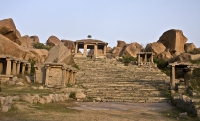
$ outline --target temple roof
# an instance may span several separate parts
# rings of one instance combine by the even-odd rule
[[[78,42],[91,43],[108,43],[100,40],[94,39],[88,39],[90,38],[86,39],[77,40],[74,42]]]

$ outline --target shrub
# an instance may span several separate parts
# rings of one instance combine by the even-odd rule
[[[200,60],[190,60],[191,63],[196,64],[200,64]]]
[[[78,65],[76,64],[75,64],[71,66],[79,70],[80,69]]]
[[[32,44],[33,48],[40,49],[45,49],[49,51],[52,47],[47,45],[45,45],[42,43],[34,43]]]
[[[75,99],[76,99],[76,92],[70,92],[70,93],[69,97]]]
[[[170,69],[166,66],[168,66],[168,62],[167,62],[164,60],[160,58],[154,58],[154,63],[156,63],[158,68],[164,72],[165,74],[169,76],[170,74]]]
[[[193,70],[192,74],[188,75],[188,77],[190,80],[190,89],[199,91],[200,93],[200,68],[197,68]]]
[[[31,70],[30,75],[33,76],[34,76],[35,72],[35,67],[34,66],[36,62],[36,61],[32,59],[29,59],[28,61],[31,65]]]
[[[135,61],[137,59],[131,56],[125,55],[123,55],[121,59],[120,57],[119,60],[117,61],[119,61],[126,64],[130,63],[131,61]]]

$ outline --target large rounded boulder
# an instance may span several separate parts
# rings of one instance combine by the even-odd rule
[[[184,47],[186,53],[187,52],[188,54],[188,52],[192,52],[196,47],[193,43],[186,43]]]
[[[55,46],[59,44],[60,42],[60,40],[55,36],[50,36],[47,41],[48,42],[46,42],[48,46]]]
[[[150,43],[146,45],[145,51],[150,52],[154,52],[155,54],[155,56],[157,56],[162,53],[166,50],[166,48],[162,43],[158,42],[152,42],[154,43]]]
[[[11,40],[19,45],[21,45],[21,39],[20,41],[21,36],[20,32],[17,30],[13,20],[10,18],[8,19],[6,19],[0,20],[0,34],[1,34]]]
[[[141,45],[136,42],[132,43],[128,45],[126,45],[126,47],[124,51],[122,52],[126,55],[128,55],[133,57],[137,57],[137,54],[143,49],[142,45]]]
[[[184,46],[188,39],[184,36],[182,30],[170,29],[172,30],[169,30],[163,33],[163,34],[159,39],[157,42],[159,42],[163,44],[166,48],[170,49],[170,52],[173,53],[177,52],[179,53],[183,53],[184,51]]]

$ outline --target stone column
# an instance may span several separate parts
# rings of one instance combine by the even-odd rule
[[[64,83],[69,84],[69,77],[70,79],[69,75],[70,77],[69,70],[67,68],[66,73],[66,81],[65,79],[66,82]]]
[[[1,63],[0,61],[0,75],[3,74],[3,62]]]
[[[188,77],[187,73],[188,75],[188,72],[184,72],[184,79],[185,85],[188,89],[189,85],[189,82]]]
[[[46,67],[46,72],[45,83],[46,87],[48,85],[49,77],[49,73],[50,67],[51,66],[47,65],[46,65],[45,69]]]
[[[95,44],[94,47],[94,57],[97,57],[97,51],[98,47],[97,49],[97,44]]]
[[[26,63],[22,63],[22,74],[21,72],[22,76],[23,76],[25,72],[25,69]]]
[[[69,84],[73,84],[73,79],[74,81],[73,76],[73,71],[70,72],[70,77]]]
[[[87,53],[87,44],[84,43],[84,51],[83,56],[86,57]]]
[[[62,68],[62,87],[63,87],[67,86],[65,85],[66,79],[66,69],[64,68]]]
[[[75,54],[78,53],[78,42],[76,42],[75,45]]]
[[[11,73],[11,58],[7,57],[9,58],[6,58],[7,63],[6,70],[6,75],[10,75]]]
[[[104,51],[103,54],[106,55],[107,45],[105,43],[104,47]]]
[[[137,62],[139,66],[140,63],[140,54],[137,54]]]
[[[151,55],[151,63],[153,63],[153,52]]]
[[[29,75],[31,72],[31,64],[29,63],[27,64],[28,70],[27,71]]]
[[[146,64],[147,60],[147,53],[145,53],[144,61]]]
[[[73,72],[73,84],[75,84],[75,78],[76,72]]]
[[[175,88],[175,65],[171,65],[171,74],[170,78],[171,88],[173,91]]]
[[[12,75],[16,75],[16,70],[17,72],[16,67],[16,65],[17,61],[13,60],[12,63],[13,64],[12,69]]]
[[[20,63],[22,62],[18,61],[17,60],[16,70],[16,74],[20,74]]]

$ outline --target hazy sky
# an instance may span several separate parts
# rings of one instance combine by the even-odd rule
[[[31,36],[33,35],[37,35],[42,43],[45,43],[49,36],[54,35],[58,37],[59,39],[76,40],[87,38],[87,35],[92,35],[92,38],[108,42],[110,47],[116,46],[118,40],[123,40],[128,43],[135,42],[145,45],[152,42],[156,42],[162,34],[164,32],[170,29],[179,29],[183,31],[184,35],[188,38],[188,42],[193,42],[198,47],[200,47],[200,0],[0,0],[0,20],[8,18],[12,18],[14,21],[17,28],[20,32],[22,36],[27,35]]]

